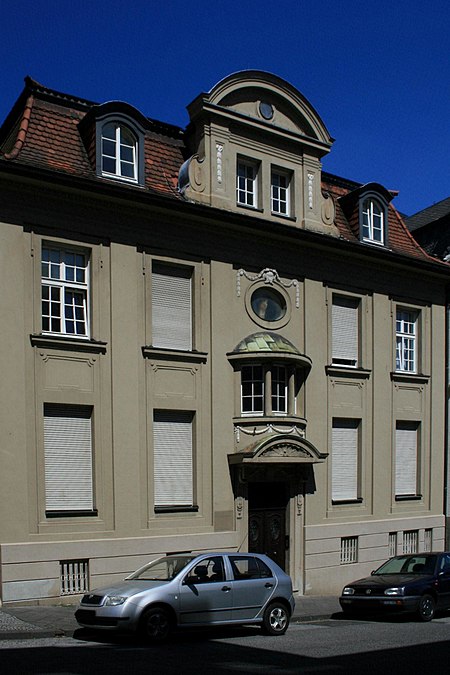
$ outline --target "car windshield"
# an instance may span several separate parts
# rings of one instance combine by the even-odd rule
[[[192,561],[197,556],[181,555],[176,556],[167,556],[156,560],[144,566],[126,578],[130,580],[148,580],[169,581],[172,579]]]
[[[405,555],[403,556],[398,556],[390,559],[374,572],[375,575],[400,574],[433,574],[436,566],[436,555]]]

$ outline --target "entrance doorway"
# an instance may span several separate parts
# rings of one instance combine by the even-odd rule
[[[286,554],[288,539],[286,532],[286,520],[287,492],[285,483],[273,482],[261,483],[249,483],[249,522],[248,526],[249,536],[249,552],[265,553],[284,570],[286,569]]]

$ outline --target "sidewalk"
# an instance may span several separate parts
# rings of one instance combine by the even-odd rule
[[[74,617],[76,605],[52,606],[30,606],[24,606],[0,609],[0,640],[17,639],[25,639],[62,636],[72,636],[79,627]],[[329,618],[334,614],[341,611],[338,600],[336,596],[298,596],[296,600],[296,607],[291,622],[303,622]]]

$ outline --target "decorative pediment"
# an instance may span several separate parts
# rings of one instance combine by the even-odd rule
[[[228,456],[230,464],[309,464],[323,462],[329,454],[321,452],[309,441],[304,438],[296,436],[284,434],[273,434],[263,438],[248,446],[238,453],[233,453]]]

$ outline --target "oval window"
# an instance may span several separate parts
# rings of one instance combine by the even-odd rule
[[[253,292],[251,298],[251,306],[253,311],[259,318],[269,322],[274,322],[278,321],[284,317],[287,309],[286,302],[283,296],[275,290],[265,287],[260,287]]]

